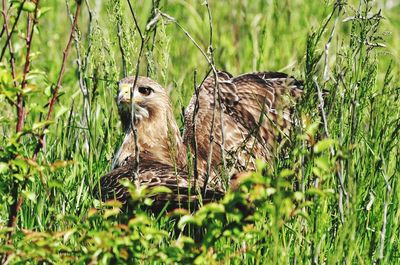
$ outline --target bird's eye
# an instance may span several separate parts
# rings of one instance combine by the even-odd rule
[[[146,96],[150,95],[153,91],[153,89],[149,87],[139,87],[138,89],[139,93],[140,93]]]

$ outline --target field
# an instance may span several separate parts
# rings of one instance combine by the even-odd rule
[[[45,1],[2,0],[0,53],[0,263],[11,264],[161,264],[400,264],[400,134],[400,3],[395,0],[254,0],[209,1],[191,0],[132,0],[130,9],[127,0]],[[284,72],[304,81],[304,94],[294,113],[297,121],[289,144],[269,163],[259,162],[259,169],[234,192],[228,192],[221,201],[206,205],[196,212],[150,213],[143,206],[151,202],[144,190],[132,190],[133,204],[129,213],[121,213],[117,202],[102,203],[95,198],[93,191],[101,176],[109,171],[113,155],[121,143],[123,135],[115,101],[119,80],[125,76],[138,74],[152,77],[168,90],[178,124],[183,127],[183,112],[194,92],[194,79],[198,85],[211,69],[205,57],[214,60],[216,68],[235,74],[264,70]]]

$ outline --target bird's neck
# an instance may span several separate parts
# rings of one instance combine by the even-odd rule
[[[182,169],[186,164],[186,149],[184,145],[177,125],[171,113],[167,113],[167,110],[159,115],[152,115],[153,119],[139,122],[136,126],[136,132],[137,139],[135,142],[135,137],[132,128],[127,128],[123,142],[114,159],[112,168],[115,168],[123,164],[127,158],[135,154],[135,147],[137,142],[139,148],[139,157],[142,158],[140,152],[146,150],[145,159],[150,159]]]

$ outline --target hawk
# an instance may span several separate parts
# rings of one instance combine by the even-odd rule
[[[185,123],[182,137],[175,119],[167,92],[161,85],[147,77],[139,77],[133,89],[135,77],[128,77],[120,81],[118,94],[116,100],[125,138],[112,163],[112,170],[100,179],[100,191],[102,200],[115,198],[125,203],[129,196],[126,188],[121,185],[120,179],[128,179],[138,186],[166,186],[172,190],[172,194],[155,196],[155,200],[176,203],[201,200],[205,202],[221,197],[229,186],[229,178],[232,174],[246,170],[254,170],[256,159],[271,160],[278,145],[288,137],[292,123],[291,116],[296,102],[302,94],[302,82],[283,73],[275,72],[262,72],[245,74],[234,77],[229,72],[220,72],[208,76],[196,90],[185,112]],[[137,166],[135,157],[136,143],[139,151],[139,163]],[[132,122],[137,130],[137,140],[135,143]],[[189,158],[193,157],[196,163],[191,163]],[[134,107],[134,119],[130,116]],[[138,172],[135,178],[134,169]]]

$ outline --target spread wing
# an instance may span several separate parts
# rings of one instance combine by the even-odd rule
[[[130,158],[121,166],[111,171],[107,174],[101,177],[99,185],[100,191],[96,185],[95,194],[104,201],[115,199],[120,201],[125,204],[129,200],[130,196],[128,189],[119,181],[126,179],[138,187],[145,186],[150,189],[156,187],[163,186],[170,189],[172,193],[163,193],[152,196],[156,203],[163,203],[170,202],[171,208],[181,207],[185,207],[189,202],[197,204],[200,192],[200,188],[204,185],[204,179],[200,177],[196,180],[185,172],[181,170],[177,170],[171,166],[147,157],[145,158],[141,157],[139,164],[137,179],[134,178],[135,163],[134,159]],[[223,191],[220,184],[210,180],[208,184],[206,197],[201,198],[203,203],[223,197]]]
[[[193,96],[185,114],[184,142],[194,153],[195,148],[194,135],[196,135],[198,167],[199,173],[203,175],[206,171],[210,145],[210,136],[214,118],[213,141],[213,150],[211,160],[211,167],[215,174],[222,171],[222,150],[224,150],[226,173],[231,174],[237,171],[254,169],[255,158],[261,158],[265,160],[270,160],[274,154],[276,145],[284,140],[288,136],[291,125],[291,115],[296,99],[302,95],[302,83],[294,78],[282,73],[272,72],[265,72],[246,74],[235,77],[226,72],[218,72],[218,87],[215,100],[214,101],[215,79],[213,75],[207,78],[197,93]]]

